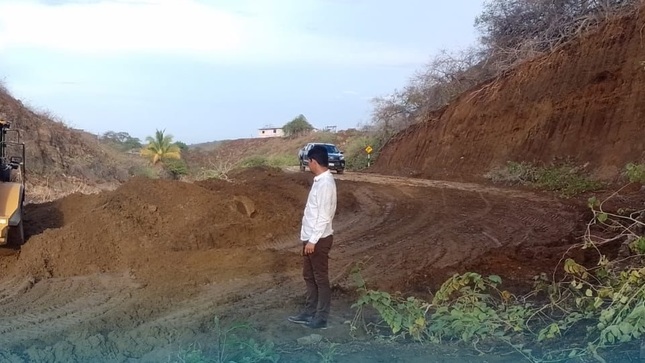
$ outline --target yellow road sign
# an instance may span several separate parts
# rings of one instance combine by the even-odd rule
[[[373,148],[372,147],[368,145],[365,149],[365,150],[369,155],[373,150]]]

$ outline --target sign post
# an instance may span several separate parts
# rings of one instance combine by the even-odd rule
[[[367,165],[368,169],[370,167],[371,155],[371,154],[373,150],[371,146],[369,144],[365,149],[365,150],[367,154]]]

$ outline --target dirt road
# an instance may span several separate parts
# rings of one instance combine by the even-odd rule
[[[191,184],[168,181],[134,180],[111,192],[91,196],[73,195],[52,203],[29,206],[30,239],[19,254],[3,253],[0,258],[0,362],[164,362],[175,359],[177,352],[195,342],[206,349],[214,346],[217,335],[212,327],[215,316],[227,321],[245,321],[257,329],[256,336],[276,342],[285,361],[321,361],[315,349],[297,345],[296,340],[312,332],[287,322],[284,317],[298,310],[304,291],[300,268],[298,224],[312,175],[305,173],[285,173],[274,170],[252,170],[234,177],[234,183],[213,181]],[[476,185],[350,173],[338,176],[339,206],[335,222],[335,240],[330,264],[335,293],[330,328],[321,333],[328,342],[342,343],[336,361],[425,361],[434,356],[448,362],[485,361],[481,358],[450,354],[448,350],[382,345],[365,346],[351,338],[347,321],[352,319],[353,285],[348,271],[358,262],[364,263],[362,273],[370,287],[425,296],[454,272],[474,271],[499,274],[512,286],[518,288],[558,259],[561,246],[572,243],[584,210],[541,195]]]

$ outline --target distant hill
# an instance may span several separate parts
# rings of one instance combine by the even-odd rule
[[[250,138],[231,140],[225,140],[192,145],[184,155],[187,162],[193,172],[200,169],[218,168],[224,164],[237,166],[262,162],[277,163],[273,166],[282,166],[297,165],[297,156],[299,149],[309,142],[327,142],[334,143],[343,151],[354,141],[366,134],[355,130],[332,132],[313,132],[307,135],[294,137],[256,138]]]
[[[215,148],[225,140],[217,140],[219,141],[214,141],[201,143],[193,144],[188,145],[189,149],[198,149],[207,151],[208,150],[212,150]]]

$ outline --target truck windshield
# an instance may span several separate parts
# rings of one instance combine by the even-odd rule
[[[328,153],[339,153],[339,150],[335,147],[337,146],[331,145],[324,145],[326,148]]]

